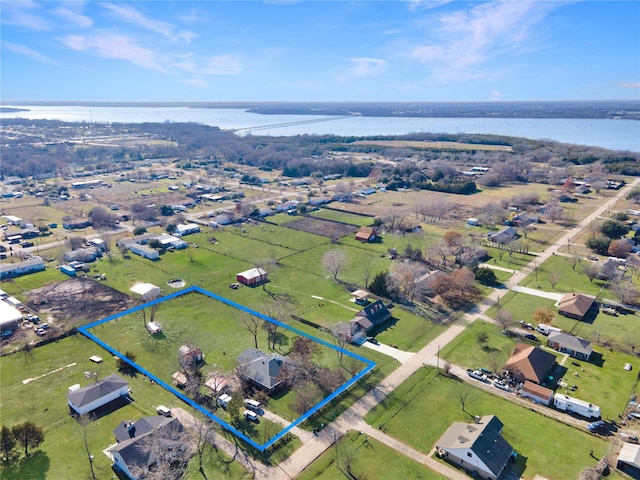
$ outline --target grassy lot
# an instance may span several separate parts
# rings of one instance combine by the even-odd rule
[[[351,472],[357,478],[367,479],[394,480],[399,478],[429,480],[442,480],[446,478],[422,465],[401,454],[372,438],[367,438],[367,443],[363,443],[365,437],[354,431],[350,431],[341,438],[335,447],[327,450],[298,476],[297,480],[344,480],[345,476],[340,469],[345,470],[345,458],[351,458]]]
[[[553,256],[537,267],[537,273],[534,271],[523,280],[520,285],[532,288],[539,288],[544,291],[557,292],[562,293],[571,291],[592,295],[597,295],[601,294],[606,297],[610,297],[614,296],[607,290],[607,283],[601,280],[595,279],[591,283],[579,264],[574,271],[568,263],[568,259],[562,256]],[[550,273],[553,272],[558,278],[558,282],[553,288],[550,281]],[[583,260],[582,263],[588,263],[588,260]]]
[[[361,226],[371,226],[373,222],[374,218],[366,216],[356,215],[346,212],[342,212],[334,210],[324,209],[320,209],[311,213],[311,216],[328,220],[336,221]]]
[[[636,375],[623,369],[625,363],[637,364],[637,358],[601,347],[595,347],[596,355],[596,364],[570,359],[563,360],[564,355],[556,353],[558,365],[564,361],[562,379],[568,386],[577,385],[576,391],[567,391],[566,394],[601,406],[603,418],[615,420],[618,414],[622,413],[627,403]],[[478,321],[476,321],[441,351],[441,357],[452,363],[469,368],[482,367],[498,371],[510,356],[516,343],[515,339],[501,334],[501,326]],[[485,334],[488,339],[481,344],[478,339],[480,334]],[[535,334],[544,342],[546,338],[540,334]],[[559,388],[557,392],[565,392],[566,388]]]
[[[364,418],[367,422],[377,427],[382,424],[385,432],[425,453],[429,452],[437,440],[454,421],[470,422],[473,415],[496,414],[505,425],[503,435],[520,455],[524,469],[522,476],[526,479],[531,479],[537,474],[558,480],[574,480],[583,468],[594,465],[595,461],[590,456],[590,450],[598,458],[608,453],[609,445],[606,441],[573,428],[486,392],[472,389],[472,400],[467,406],[468,414],[462,411],[455,392],[462,386],[457,381],[436,375],[433,368],[425,368],[418,371],[399,387],[383,402]],[[425,412],[437,412],[437,415],[430,415],[428,423],[424,421]]]
[[[533,314],[537,308],[544,307],[557,311],[557,308],[554,307],[556,301],[523,293],[504,290],[504,295],[499,297],[499,302],[500,308],[508,310],[512,315],[514,321],[524,320],[533,323]],[[498,306],[494,305],[484,313],[491,318],[496,318]]]
[[[77,335],[34,349],[30,355],[18,354],[3,357],[0,366],[2,381],[2,424],[10,426],[29,420],[45,429],[45,441],[39,448],[39,452],[15,465],[3,468],[2,479],[89,478],[89,465],[81,454],[69,456],[69,452],[84,452],[82,427],[70,416],[66,398],[69,386],[76,384],[85,386],[94,381],[85,377],[85,372],[97,372],[100,378],[116,372],[115,362],[109,357],[103,355],[102,349],[84,337]],[[99,478],[113,478],[109,459],[101,451],[116,441],[112,431],[121,422],[155,414],[155,407],[161,403],[170,407],[183,406],[175,397],[156,385],[152,385],[139,376],[126,377],[130,385],[134,402],[90,423],[87,428],[87,437]],[[207,465],[210,474],[215,475],[224,463],[226,471],[215,478],[240,479],[244,474],[242,467],[226,458],[213,455]],[[106,360],[101,364],[91,363],[89,356],[100,354]],[[34,378],[31,382],[24,384],[23,379]]]

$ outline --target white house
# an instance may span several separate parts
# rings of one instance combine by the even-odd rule
[[[477,417],[475,423],[454,422],[436,444],[436,451],[439,456],[461,467],[483,479],[496,480],[505,469],[514,451],[513,447],[501,436],[503,426],[502,422],[494,415],[486,415],[481,418]]]
[[[176,227],[175,231],[173,233],[178,236],[182,236],[194,233],[196,233],[200,232],[200,228],[197,224],[193,223],[189,223],[187,224],[178,224]]]
[[[133,253],[141,256],[148,259],[154,260],[159,259],[160,256],[158,251],[152,248],[145,245],[141,245],[136,243],[132,243],[128,245],[129,250]]]
[[[117,374],[112,374],[92,384],[82,388],[77,385],[70,387],[67,396],[68,403],[70,408],[75,414],[82,415],[90,412],[116,399],[127,396],[129,388],[127,381]]]
[[[42,258],[37,257],[17,263],[4,263],[0,264],[0,279],[10,278],[45,270],[45,264]]]

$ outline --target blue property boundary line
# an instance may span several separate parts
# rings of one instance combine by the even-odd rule
[[[261,452],[265,451],[279,440],[293,428],[306,420],[342,393],[372,370],[377,365],[373,361],[339,347],[260,313],[230,300],[196,286],[191,286],[182,290],[99,320],[78,328],[79,332],[125,362],[192,407],[216,422],[222,427]],[[274,324],[287,330],[312,340],[322,345],[363,362],[366,366],[363,370],[286,427],[263,444],[259,444],[222,419],[192,400],[181,392],[128,358],[123,354],[88,331],[95,327],[141,310],[176,298],[193,292],[201,294],[227,305]]]

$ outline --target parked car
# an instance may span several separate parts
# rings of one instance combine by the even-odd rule
[[[529,330],[533,330],[533,325],[529,322],[525,322],[524,320],[520,320],[519,323],[522,327]]]
[[[507,392],[510,392],[511,390],[509,386],[504,382],[500,380],[496,380],[492,383],[495,387]]]
[[[525,334],[524,337],[526,339],[538,342],[539,341],[538,337],[532,334],[528,333],[529,334]]]
[[[598,420],[596,421],[588,424],[587,427],[589,431],[594,432],[598,431],[604,428],[607,424],[604,420]]]
[[[250,421],[254,422],[258,422],[259,418],[257,414],[254,412],[250,410],[245,410],[244,413],[245,418]]]
[[[483,374],[481,370],[478,369],[474,370],[468,369],[467,372],[470,377],[479,380],[483,382],[487,382],[487,375]]]
[[[163,405],[161,405],[156,408],[158,415],[169,417],[171,416],[171,410],[167,407]]]

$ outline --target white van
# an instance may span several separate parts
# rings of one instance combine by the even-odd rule
[[[260,407],[261,403],[255,400],[251,399],[245,399],[244,402],[247,408],[254,410],[256,410],[260,409]]]
[[[168,407],[161,405],[156,408],[158,415],[169,417],[171,416],[171,411]]]
[[[257,422],[259,417],[258,416],[256,413],[250,410],[245,410],[244,413],[245,418],[250,421],[255,422]]]

